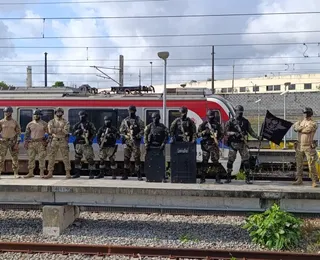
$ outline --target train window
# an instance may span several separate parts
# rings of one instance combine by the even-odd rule
[[[127,117],[128,117],[129,113],[128,115],[128,110],[126,109],[119,109],[118,112],[118,123],[117,127],[119,128],[121,124],[122,121]]]
[[[217,121],[217,122],[221,123],[221,115],[219,110],[213,110],[214,114],[215,114],[215,118]]]
[[[146,115],[145,119],[146,123],[145,121],[146,125],[147,125],[151,123],[152,123],[152,113],[159,113],[160,115],[160,111],[158,110],[146,110]]]
[[[169,127],[170,127],[172,123],[176,118],[180,117],[180,113],[179,110],[169,110]]]
[[[25,132],[27,124],[31,121],[32,121],[33,115],[32,117],[33,112],[32,109],[20,109],[19,111],[20,117],[20,121],[21,131],[24,132]]]
[[[79,118],[78,113],[81,111],[86,111],[88,115],[88,120],[93,123],[97,131],[104,123],[104,116],[108,116],[112,118],[112,125],[117,128],[117,112],[116,110],[104,109],[69,109],[68,115],[68,119],[70,123],[70,130],[71,132],[73,127],[78,121],[79,123]]]
[[[1,120],[4,116],[3,109],[0,109],[0,118]]]
[[[42,109],[41,112],[42,110],[42,115],[41,119],[44,121],[48,123],[48,122],[54,118],[54,110],[52,109]]]

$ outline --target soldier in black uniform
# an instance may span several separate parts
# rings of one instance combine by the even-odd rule
[[[146,126],[144,135],[145,145],[145,149],[148,151],[150,147],[160,148],[160,149],[164,151],[167,140],[168,140],[169,132],[167,128],[164,124],[160,123],[160,117],[159,113],[153,113],[152,116],[153,122]]]
[[[103,178],[104,178],[106,165],[105,164],[106,159],[109,158],[111,171],[112,173],[112,179],[116,179],[116,172],[117,166],[115,158],[115,155],[117,151],[118,146],[116,144],[116,140],[120,138],[120,135],[118,130],[113,126],[112,125],[112,118],[105,115],[104,120],[104,125],[98,129],[97,137],[98,143],[100,147],[99,158],[100,156],[100,171],[99,175],[95,177],[96,179]]]
[[[181,114],[180,118],[176,118],[172,123],[170,129],[170,131],[171,143],[176,142],[189,142],[194,143],[196,142],[197,134],[196,130],[197,131],[195,123],[188,117],[187,116],[188,109],[184,106],[180,108],[180,112]]]
[[[200,183],[204,183],[205,181],[206,174],[209,168],[208,162],[210,157],[212,161],[214,169],[216,173],[216,183],[222,184],[220,177],[219,168],[220,163],[219,162],[220,157],[219,142],[223,136],[223,131],[221,125],[215,118],[215,112],[210,109],[207,113],[207,121],[205,121],[200,125],[198,129],[198,133],[199,137],[202,137],[201,143],[202,155],[203,160],[202,161],[202,171]]]
[[[96,134],[96,129],[92,122],[88,122],[88,114],[84,111],[80,111],[79,114],[80,121],[74,126],[72,133],[76,138],[74,142],[75,150],[75,168],[76,172],[73,178],[79,178],[81,174],[81,160],[83,156],[84,156],[89,165],[89,179],[94,179],[94,172],[95,168],[94,161],[94,153],[92,145],[93,144],[93,140]]]
[[[229,120],[226,124],[225,132],[228,137],[228,145],[230,148],[228,157],[227,168],[227,178],[226,183],[231,183],[231,175],[234,161],[235,161],[238,150],[239,151],[245,171],[246,177],[246,184],[253,184],[250,180],[250,165],[249,161],[250,157],[247,143],[247,139],[248,133],[254,138],[261,140],[261,139],[253,130],[250,123],[247,119],[243,117],[244,108],[240,105],[235,107],[236,117]]]
[[[130,159],[133,152],[135,163],[135,172],[138,176],[138,180],[142,181],[143,179],[141,175],[140,166],[140,158],[141,154],[140,145],[141,140],[144,134],[144,122],[140,118],[140,117],[136,115],[136,107],[132,105],[128,108],[129,112],[129,116],[123,120],[120,126],[120,134],[122,138],[122,142],[124,145],[124,171],[123,175],[121,179],[124,180],[128,179],[128,175],[130,168]]]

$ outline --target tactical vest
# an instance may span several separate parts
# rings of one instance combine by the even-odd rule
[[[175,135],[176,141],[181,142],[179,141],[184,141],[185,137],[188,136],[188,138],[189,138],[191,134],[190,133],[191,122],[189,121],[192,119],[188,118],[186,120],[182,120],[180,117],[177,121],[177,127]]]
[[[113,128],[109,128],[105,127],[103,128],[103,132],[101,136],[101,143],[103,140],[105,135],[108,134],[109,134],[109,137],[106,137],[105,140],[103,147],[111,147],[115,146],[116,142],[116,134]]]
[[[160,145],[164,142],[165,136],[165,129],[163,125],[162,124],[156,125],[153,123],[152,122],[150,133],[148,139],[149,137],[149,143],[153,146],[162,146]]]
[[[240,133],[239,128],[240,126],[241,131],[244,135],[248,135],[249,123],[247,119],[243,118],[240,120],[233,119],[230,124],[229,129],[228,131],[233,132]],[[231,136],[229,137],[229,141],[234,142],[241,142],[241,137]]]
[[[126,121],[127,126],[130,131],[132,130],[133,136],[134,138],[139,134],[141,129],[140,128],[138,122],[139,118],[137,115],[135,119],[130,118],[129,117]]]

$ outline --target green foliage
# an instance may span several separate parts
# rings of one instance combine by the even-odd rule
[[[63,81],[57,81],[57,83],[56,81],[54,85],[51,86],[54,87],[64,87],[65,86]]]
[[[183,243],[186,243],[191,241],[194,242],[199,242],[199,239],[193,237],[187,234],[183,234],[185,235],[180,236],[179,240]]]
[[[0,88],[4,89],[8,89],[10,87],[3,81],[1,81],[0,84]]]
[[[302,229],[303,221],[300,219],[293,216],[292,214],[282,211],[278,205],[274,204],[271,208],[260,214],[256,214],[252,215],[246,219],[246,223],[243,228],[250,232],[250,236],[253,242],[269,249],[274,249],[278,250],[285,249],[290,249],[297,246],[302,236]]]
[[[245,180],[246,178],[245,172],[243,171],[238,171],[240,172],[236,174],[236,180]]]

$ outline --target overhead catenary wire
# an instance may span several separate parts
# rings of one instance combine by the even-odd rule
[[[9,37],[0,37],[0,40],[28,40],[51,39],[93,39],[116,38],[154,38],[177,37],[196,37],[219,36],[227,36],[250,35],[259,35],[282,34],[289,34],[312,33],[320,33],[320,30],[298,30],[296,31],[280,31],[258,32],[238,32],[216,33],[205,33],[173,34],[168,34],[146,35],[90,35],[84,36],[86,35],[80,36],[35,36],[29,37],[31,36]]]
[[[99,1],[76,1],[78,2],[72,1],[55,1],[35,2],[31,2],[33,1],[27,2],[8,2],[0,3],[0,6],[21,5],[47,5],[66,4],[95,4],[114,3],[137,3],[141,2],[145,3],[150,2],[168,2],[168,0],[101,0]]]
[[[305,15],[320,14],[320,11],[293,11],[291,12],[275,12],[253,13],[236,13],[214,14],[194,14],[160,15],[145,15],[137,16],[139,15],[133,16],[94,16],[72,17],[71,16],[65,17],[0,17],[0,20],[44,20],[42,19],[49,20],[87,20],[110,19],[150,19],[173,18],[194,18],[217,17],[230,17],[253,16],[264,16],[287,15]]]
[[[0,48],[9,49],[13,48],[18,49],[128,49],[151,48],[196,48],[213,47],[211,46],[220,47],[235,47],[258,46],[281,46],[292,45],[319,44],[319,42],[279,42],[277,43],[244,43],[222,44],[214,44],[216,43],[208,44],[202,44],[180,45],[143,45],[135,46],[131,45],[125,46],[0,46]]]

